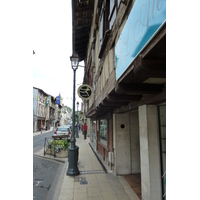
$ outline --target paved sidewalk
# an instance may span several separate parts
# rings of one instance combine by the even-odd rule
[[[71,176],[65,175],[68,167],[68,158],[65,172],[63,175],[63,180],[61,180],[61,184],[62,184],[58,200],[131,200],[139,200],[138,196],[135,193],[130,186],[122,176],[116,176],[112,173],[105,173],[100,163],[96,157],[94,153],[89,144],[89,139],[84,140],[82,133],[79,133],[79,138],[76,139],[76,144],[79,148],[79,156],[78,167],[80,174],[76,176]]]

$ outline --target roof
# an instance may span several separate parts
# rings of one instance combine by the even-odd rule
[[[41,91],[47,96],[52,96],[48,94],[41,89],[36,87],[33,87],[33,88]]]
[[[55,97],[51,95],[48,94],[41,89],[36,87],[33,87],[33,88],[41,91],[47,96],[51,96],[51,99],[54,100],[55,100]],[[62,105],[59,105],[59,107],[62,107]]]
[[[79,61],[81,61],[85,59],[87,50],[87,46],[88,44],[90,31],[93,17],[94,4],[94,0],[72,0],[72,51],[78,53],[79,57]]]

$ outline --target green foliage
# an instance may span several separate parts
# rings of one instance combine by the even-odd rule
[[[54,151],[59,152],[63,149],[64,150],[68,150],[69,144],[70,143],[66,140],[53,140],[51,143],[51,144],[54,148]]]
[[[67,106],[67,108],[68,112],[72,112],[72,109],[71,108]]]

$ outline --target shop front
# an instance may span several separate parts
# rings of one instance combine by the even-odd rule
[[[38,117],[38,119],[37,123],[38,127],[37,126],[38,130],[39,132],[41,129],[42,124],[44,129],[45,125],[45,118]]]
[[[107,161],[106,162],[109,166],[109,153],[112,152],[113,152],[113,126],[112,121],[113,121],[110,114],[109,114],[105,116],[101,116],[97,121],[96,129],[97,131],[97,140],[96,138],[97,146],[97,150],[98,152],[101,156],[103,161]]]
[[[96,120],[91,120],[90,126],[91,124],[90,130],[91,134],[90,135],[90,141],[92,144],[94,149],[96,150],[97,146],[96,148],[96,137],[97,139],[96,132]]]
[[[131,180],[138,186],[135,186],[135,192],[142,191],[137,195],[142,197],[142,199],[156,199],[160,200],[161,199],[166,200],[166,103],[154,105],[147,105],[147,104],[139,106],[136,110],[132,111],[128,111],[123,113],[115,113],[113,116],[113,139],[114,137],[113,146],[115,152],[114,173],[117,175],[124,175],[128,180],[133,179]],[[139,179],[141,184],[137,184]]]

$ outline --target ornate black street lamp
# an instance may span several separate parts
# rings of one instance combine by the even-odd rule
[[[77,107],[77,125],[76,134],[76,138],[79,138],[79,132],[78,134],[79,128],[79,117],[78,112],[79,102],[76,103]]]
[[[70,147],[68,149],[68,159],[69,163],[68,168],[66,174],[70,176],[72,176],[80,174],[80,173],[77,166],[78,158],[78,151],[79,147],[75,145],[76,140],[75,139],[75,89],[76,75],[76,71],[78,68],[79,61],[79,57],[77,53],[75,51],[71,57],[70,57],[72,68],[74,72],[73,89],[73,106],[72,129],[72,134],[70,143],[71,143]]]

